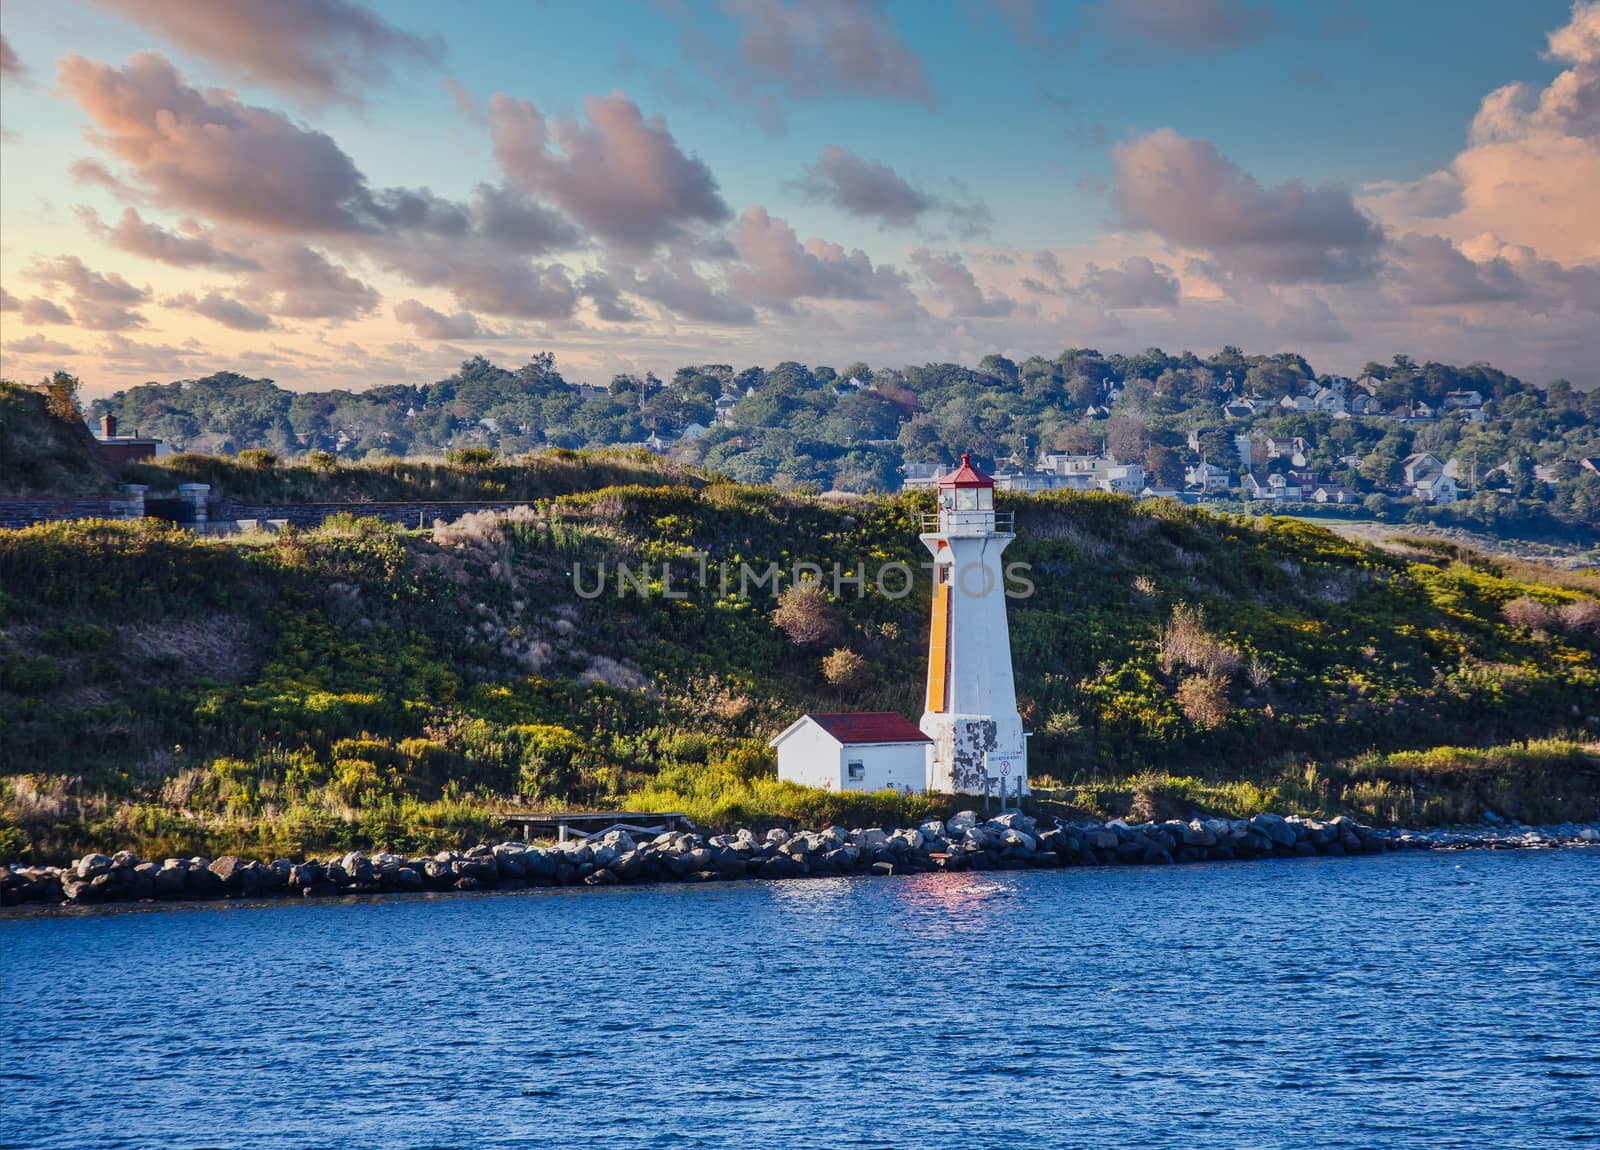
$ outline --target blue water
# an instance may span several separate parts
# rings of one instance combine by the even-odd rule
[[[1190,866],[559,891],[129,910],[0,919],[0,1143],[7,1147],[357,1148],[615,1146],[972,1147],[1098,1145],[1257,1147],[1567,1146],[1600,1142],[1600,850],[1431,854]]]

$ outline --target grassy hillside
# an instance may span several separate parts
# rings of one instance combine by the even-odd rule
[[[116,489],[111,476],[92,454],[83,431],[49,415],[45,394],[0,378],[0,497],[36,495],[65,498],[82,495],[94,495]]]
[[[443,460],[378,458],[358,463],[340,462],[330,456],[288,463],[265,451],[232,456],[178,454],[130,467],[126,479],[162,491],[190,482],[209,484],[214,495],[262,503],[457,500],[464,501],[537,500],[571,492],[618,485],[701,487],[707,481],[702,473],[636,448],[613,448],[589,452],[546,449],[507,459],[485,450],[463,452],[468,461],[454,464]]]
[[[150,524],[51,525],[0,534],[0,817],[7,855],[59,856],[87,846],[133,845],[143,852],[443,843],[480,833],[507,803],[616,803],[688,810],[699,819],[910,817],[923,801],[825,796],[778,784],[764,742],[803,709],[920,709],[928,591],[916,525],[927,504],[918,497],[832,502],[713,481],[703,486],[613,487],[561,496],[508,516],[476,515],[431,535],[345,518],[312,532],[208,540]],[[1035,594],[1011,603],[1012,639],[1034,775],[1056,803],[1104,814],[1204,810],[1346,811],[1385,822],[1479,818],[1485,806],[1528,819],[1600,816],[1600,762],[1579,744],[1600,725],[1600,580],[1454,551],[1378,552],[1297,520],[1222,520],[1166,502],[1059,494],[1012,500],[1020,536],[1006,556],[1030,563]],[[815,563],[826,572],[898,560],[917,570],[914,592],[895,600],[868,583],[809,606],[815,641],[800,646],[774,622],[772,599],[738,597],[738,565]],[[584,597],[600,564],[651,564],[650,595]],[[840,647],[863,657],[863,678],[844,687],[823,678],[823,658]],[[698,586],[699,552],[710,556],[708,586]],[[717,583],[722,561],[734,564],[727,595]]]

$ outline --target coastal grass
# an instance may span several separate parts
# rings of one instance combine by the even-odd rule
[[[780,784],[767,740],[805,710],[920,711],[928,626],[926,583],[894,598],[873,585],[829,594],[818,612],[821,640],[800,642],[778,624],[774,600],[720,589],[715,564],[856,570],[899,561],[919,571],[921,495],[836,502],[730,484],[629,482],[415,532],[345,515],[313,529],[218,540],[151,523],[56,523],[0,534],[0,861],[137,845],[142,854],[325,851],[353,846],[434,849],[500,833],[497,811],[565,808],[681,809],[702,826],[910,824],[945,807],[920,796],[831,794]],[[1008,604],[1013,660],[1034,780],[1060,779],[1060,793],[1040,790],[1040,811],[1101,817],[1349,813],[1368,821],[1422,825],[1478,820],[1486,809],[1528,821],[1594,817],[1593,753],[1580,745],[1600,726],[1600,645],[1593,593],[1584,578],[1439,552],[1380,552],[1295,520],[1245,520],[1099,494],[1007,498],[1020,532],[1006,555],[1031,564],[1035,594]],[[626,563],[645,574],[646,593],[581,595],[574,578]],[[823,664],[839,648],[859,656],[863,677],[846,689],[829,682]],[[702,553],[714,574],[703,586],[691,578]],[[660,565],[677,564],[667,598]]]

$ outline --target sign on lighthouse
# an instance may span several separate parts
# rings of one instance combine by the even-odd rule
[[[935,563],[926,706],[919,728],[933,741],[928,753],[928,790],[952,793],[1019,795],[1027,793],[1025,736],[1017,708],[1008,633],[1002,552],[1015,537],[1009,512],[998,516],[994,508],[994,482],[963,455],[960,468],[938,480],[938,514],[926,518],[920,538],[932,553]]]

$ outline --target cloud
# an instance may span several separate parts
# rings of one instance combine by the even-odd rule
[[[42,297],[21,298],[0,287],[0,311],[17,313],[24,324],[31,326],[69,325],[73,323],[73,316],[48,298]]]
[[[1090,24],[1130,47],[1146,50],[1152,48],[1181,53],[1214,52],[1248,46],[1271,34],[1278,27],[1277,15],[1271,8],[1247,4],[1239,0],[1101,0],[1085,12]]]
[[[881,227],[913,227],[932,211],[945,213],[950,229],[961,238],[971,239],[988,233],[994,220],[989,208],[958,181],[952,181],[956,195],[945,197],[915,186],[884,163],[859,156],[831,143],[797,180],[790,182],[790,188],[809,200],[829,203],[844,213],[859,218],[876,220]]]
[[[1370,275],[1383,241],[1382,228],[1358,209],[1347,190],[1331,183],[1310,189],[1298,180],[1268,189],[1220,154],[1210,141],[1186,138],[1169,129],[1162,129],[1112,147],[1115,176],[1113,199],[1123,223],[1153,232],[1173,244],[1207,252],[1230,271],[1269,283],[1348,281]]]
[[[89,138],[124,162],[130,168],[136,190],[161,204],[268,231],[321,234],[354,232],[373,225],[374,201],[358,168],[328,135],[295,124],[281,112],[245,105],[231,92],[215,89],[203,93],[191,87],[162,55],[147,52],[134,55],[123,69],[69,54],[59,64],[59,82],[96,124]]]
[[[1170,267],[1155,263],[1147,257],[1137,256],[1126,259],[1117,268],[1101,268],[1091,263],[1088,267],[1081,288],[1084,294],[1107,309],[1130,309],[1175,307],[1179,299],[1179,284]]]
[[[935,253],[925,249],[918,249],[909,256],[931,287],[935,297],[947,305],[949,317],[996,318],[1010,315],[1016,303],[1008,296],[996,292],[985,293],[960,255],[956,253]]]
[[[241,331],[256,331],[269,330],[275,326],[271,316],[212,290],[200,297],[192,293],[182,293],[162,300],[165,306],[190,311],[231,329]]]
[[[196,221],[189,218],[179,223],[182,233],[169,231],[145,219],[133,208],[126,208],[115,226],[107,226],[93,208],[79,207],[75,212],[91,233],[119,249],[177,267],[204,267],[231,270],[253,269],[259,266],[254,259],[218,246],[211,235]]]
[[[684,251],[673,251],[647,265],[639,272],[626,268],[609,268],[610,278],[630,293],[657,304],[671,314],[680,318],[713,325],[746,326],[755,323],[756,313],[748,303],[734,298],[708,281],[695,267],[693,259]]]
[[[89,269],[78,256],[63,256],[54,260],[37,263],[24,273],[51,288],[65,286],[70,292],[69,302],[77,325],[95,330],[114,331],[145,325],[145,317],[132,308],[151,299],[150,288],[138,288],[116,273],[103,274]]]
[[[408,298],[395,305],[393,313],[396,320],[408,326],[417,337],[432,340],[455,339],[495,339],[500,335],[483,329],[474,315],[464,311],[448,315],[432,308],[415,299]]]
[[[908,227],[914,225],[922,214],[934,207],[937,201],[932,195],[914,187],[883,163],[864,159],[836,145],[829,144],[795,185],[807,197],[828,202],[851,216],[875,219],[887,226]]]
[[[18,78],[24,76],[28,70],[21,62],[9,42],[4,36],[0,33],[0,78]]]
[[[786,220],[771,217],[764,207],[750,207],[732,230],[732,240],[744,262],[730,270],[730,283],[738,294],[780,308],[797,299],[904,300],[908,290],[903,274],[889,267],[874,267],[869,257],[860,249],[847,253],[841,246],[816,237],[802,245]]]
[[[1508,261],[1499,258],[1478,262],[1470,259],[1445,237],[1409,232],[1391,245],[1392,264],[1388,274],[1397,284],[1404,301],[1413,306],[1429,307],[1458,304],[1513,300],[1524,294],[1525,287]]]
[[[352,320],[370,312],[379,304],[379,293],[321,252],[295,241],[269,241],[251,250],[261,269],[245,277],[241,294],[274,316],[309,319]]]
[[[490,110],[495,156],[511,182],[527,193],[550,200],[604,239],[630,247],[648,247],[680,235],[689,225],[722,223],[732,215],[709,168],[699,159],[682,151],[660,116],[645,118],[637,106],[622,95],[586,98],[587,128],[572,117],[559,117],[550,124],[533,103],[497,93],[491,100]]]
[[[442,43],[406,33],[362,5],[343,0],[208,0],[200,5],[189,0],[96,0],[100,5],[117,12],[185,49],[251,81],[273,88],[303,102],[316,105],[334,102],[361,103],[362,88],[386,83],[393,67],[438,66],[443,54]]]
[[[784,101],[811,101],[840,96],[865,96],[932,107],[935,99],[923,60],[901,40],[881,2],[869,0],[724,0],[723,11],[735,26],[732,46],[694,21],[693,9],[686,5],[678,9],[685,20],[684,44],[687,54],[698,60],[707,77],[736,99],[755,108],[765,129],[775,133],[785,129]]]
[[[1573,264],[1600,258],[1600,173],[1600,2],[1575,3],[1569,22],[1549,35],[1547,57],[1570,65],[1542,89],[1520,82],[1505,85],[1485,96],[1470,126],[1468,146],[1454,158],[1448,170],[1430,174],[1420,181],[1374,186],[1366,203],[1387,223],[1399,230],[1435,231],[1461,243],[1489,233],[1502,242],[1531,247],[1543,257]]]
[[[74,357],[82,354],[78,349],[66,343],[51,339],[40,333],[35,333],[21,339],[9,340],[4,343],[4,351],[9,355],[66,357]]]
[[[479,184],[470,209],[479,233],[496,247],[522,254],[544,253],[572,247],[580,241],[580,234],[563,216],[545,206],[527,199],[513,190],[488,184]]]
[[[639,313],[626,302],[612,278],[601,271],[590,271],[582,277],[578,289],[581,296],[590,300],[599,319],[609,322],[631,322],[640,319]]]

